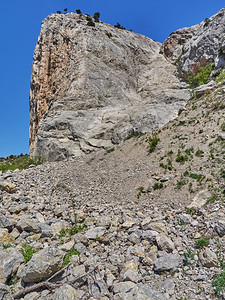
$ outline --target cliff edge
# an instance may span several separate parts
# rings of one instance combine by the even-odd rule
[[[182,85],[175,74],[176,68],[160,52],[161,44],[139,34],[119,29],[101,22],[94,23],[96,26],[87,26],[87,16],[73,13],[49,15],[42,23],[42,27],[34,53],[30,94],[30,154],[39,155],[50,161],[61,160],[71,156],[78,156],[102,148],[109,148],[122,141],[130,134],[137,132],[148,132],[162,126],[171,120],[177,117],[179,110],[184,107],[185,101],[189,99],[189,94],[183,83]]]

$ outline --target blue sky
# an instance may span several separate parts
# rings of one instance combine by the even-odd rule
[[[225,6],[225,2],[218,0],[191,0],[187,1],[175,0],[141,0],[137,1],[131,0],[52,0],[12,0],[8,1],[2,1],[1,6],[0,31],[1,44],[0,51],[1,64],[0,83],[0,157],[13,154],[28,153],[29,137],[29,92],[33,52],[40,30],[42,21],[46,16],[59,10],[63,11],[65,7],[70,11],[75,11],[79,9],[84,13],[92,15],[98,11],[101,15],[99,20],[114,25],[118,22],[123,26],[136,32],[148,36],[154,40],[162,42],[168,37],[171,32],[183,27],[193,25],[199,23],[212,15]]]

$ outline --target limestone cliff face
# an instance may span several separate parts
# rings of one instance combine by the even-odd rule
[[[82,155],[101,147],[106,148],[120,142],[134,131],[147,132],[162,126],[169,121],[177,116],[178,112],[184,105],[190,95],[175,75],[176,68],[159,53],[161,45],[141,35],[128,31],[118,29],[103,23],[95,23],[95,27],[87,26],[86,16],[81,16],[74,13],[69,13],[64,15],[50,15],[43,21],[40,35],[34,52],[30,96],[30,154],[43,156],[50,160],[60,160],[70,156]]]
[[[161,52],[171,61],[176,63],[178,68],[179,74],[184,76],[190,73],[195,75],[199,68],[200,67],[211,63],[215,64],[216,68],[225,68],[225,7],[217,13],[211,17],[206,19],[198,25],[181,29],[171,34],[169,38],[164,42],[161,48]]]

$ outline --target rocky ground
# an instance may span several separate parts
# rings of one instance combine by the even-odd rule
[[[203,96],[190,100],[185,110],[180,113],[179,117],[155,133],[131,138],[119,146],[68,161],[48,163],[20,171],[10,171],[0,174],[0,299],[117,299],[211,299],[222,298],[225,284],[225,274],[223,260],[225,241],[224,184],[225,127],[224,112],[225,105],[224,86],[215,86]]]

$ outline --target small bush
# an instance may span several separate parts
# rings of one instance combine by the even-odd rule
[[[224,294],[223,293],[225,289],[225,269],[223,269],[220,273],[215,276],[212,282],[212,286],[216,287],[215,288],[215,293],[218,295]]]
[[[163,184],[161,183],[155,183],[153,186],[154,191],[155,190],[162,189],[163,188]]]
[[[199,240],[195,241],[195,247],[199,249],[203,249],[201,248],[206,247],[209,245],[209,238],[200,238],[202,239],[197,239]]]
[[[88,21],[87,24],[88,25],[86,26],[95,27],[95,23],[92,21]]]
[[[216,196],[218,195],[214,193],[206,202],[205,205],[211,204],[215,202],[216,201],[218,196]]]
[[[195,154],[197,157],[204,157],[204,151],[200,150],[197,150]]]
[[[188,83],[192,89],[193,88],[194,88],[207,83],[209,82],[210,75],[213,69],[213,66],[211,65],[205,65],[207,66],[200,67],[197,74],[195,75],[190,75],[188,78]]]
[[[148,152],[151,153],[156,149],[156,147],[160,140],[157,135],[156,133],[153,133],[151,137],[150,136],[148,140],[149,146]]]
[[[24,257],[24,259],[26,263],[31,260],[32,257],[35,252],[36,254],[36,249],[33,247],[29,245],[25,244],[24,245],[23,243],[22,248],[20,251],[21,253]]]
[[[225,124],[224,122],[221,126],[221,130],[224,131],[225,131]]]
[[[125,30],[125,27],[121,26],[120,23],[117,22],[117,24],[113,26],[116,28]]]
[[[62,229],[59,234],[60,237],[71,236],[75,235],[75,234],[80,232],[84,230],[87,226],[84,224],[80,225],[74,225],[70,227]]]
[[[70,260],[73,255],[80,255],[80,252],[79,251],[75,249],[71,249],[66,255],[64,259],[64,261],[62,267],[65,267],[68,263],[69,265]]]
[[[180,188],[186,184],[186,181],[184,180],[180,180],[182,181],[177,181],[176,188],[177,189],[182,189]]]
[[[115,150],[114,146],[113,148],[111,148],[107,150],[106,151],[105,155],[110,153],[114,151]]]
[[[217,83],[222,82],[224,82],[225,80],[225,71],[221,72],[215,79],[215,80]]]
[[[183,164],[187,159],[188,161],[188,157],[184,155],[182,155],[180,149],[178,149],[177,157],[176,158],[176,162],[182,163]]]

